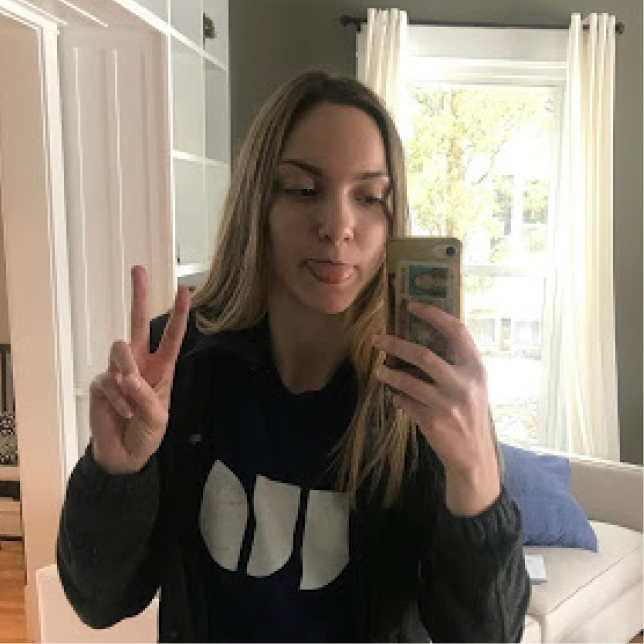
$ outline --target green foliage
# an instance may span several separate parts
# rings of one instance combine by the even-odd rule
[[[539,223],[544,224],[547,222],[548,210],[548,186],[546,182],[541,180],[533,180],[526,183],[523,207],[523,215],[525,223]]]
[[[429,235],[458,236],[467,245],[469,233],[476,228],[486,228],[493,240],[503,239],[505,222],[495,214],[500,208],[502,213],[507,206],[499,203],[500,195],[498,181],[493,182],[496,157],[522,126],[539,127],[547,107],[537,96],[510,90],[491,90],[441,85],[436,87],[415,87],[411,91],[417,109],[413,122],[413,130],[407,148],[410,206],[416,221]],[[510,248],[496,240],[491,259],[498,261],[507,257]],[[508,197],[506,189],[504,198],[511,199],[511,189]]]
[[[493,278],[488,276],[471,275],[464,281],[463,288],[464,294],[467,299],[470,296],[481,294],[483,292],[492,292],[493,284],[494,286]],[[474,306],[470,307],[469,312],[471,314],[491,314],[495,311],[492,305],[492,300],[488,300],[485,305]]]

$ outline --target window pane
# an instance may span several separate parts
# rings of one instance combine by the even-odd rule
[[[406,150],[412,235],[455,236],[462,240],[464,267],[463,299],[464,319],[484,359],[488,373],[490,399],[498,435],[530,442],[539,442],[537,415],[541,381],[542,317],[545,277],[500,277],[493,274],[501,267],[505,273],[548,266],[551,188],[555,119],[555,88],[548,87],[442,82],[408,82],[402,128]]]
[[[534,254],[543,254],[546,249],[546,228],[543,226],[524,226],[521,232],[521,236],[522,248],[525,253]]]
[[[545,278],[513,277],[488,277],[465,275],[464,280],[464,320],[481,354],[488,373],[488,389],[497,431],[500,435],[534,443],[538,440],[537,407],[540,394],[541,375],[542,317]]]
[[[523,219],[525,223],[540,224],[544,224],[547,222],[548,208],[548,185],[546,181],[542,180],[528,180],[525,185],[523,209]]]
[[[516,87],[493,85],[467,85],[443,82],[408,84],[406,106],[401,129],[405,134],[412,233],[416,235],[456,236],[463,241],[465,264],[482,264],[534,262],[536,258],[545,263],[551,169],[554,89],[544,87]],[[533,226],[525,233],[524,226]]]

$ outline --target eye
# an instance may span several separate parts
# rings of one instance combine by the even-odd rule
[[[306,199],[307,198],[311,198],[317,195],[318,191],[314,188],[286,188],[284,191],[288,194],[302,198]]]
[[[312,201],[320,196],[320,191],[318,187],[300,187],[292,185],[290,186],[283,186],[282,191],[286,196],[297,201],[308,202]]]
[[[363,203],[369,206],[385,206],[385,200],[373,195],[365,195],[359,198]]]

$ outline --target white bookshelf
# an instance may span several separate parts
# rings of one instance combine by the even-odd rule
[[[230,137],[230,102],[228,76],[226,70],[213,64],[208,60],[204,60],[204,91],[205,113],[205,157],[223,163],[229,163]]]
[[[230,180],[231,148],[229,46],[229,0],[115,0],[122,6],[165,35],[167,42],[167,72],[170,163],[169,173],[172,216],[171,231],[174,251],[173,282],[175,292],[177,284],[196,285],[209,268],[225,196]]]
[[[228,27],[229,23],[228,2],[223,2],[220,0],[203,0],[203,12],[212,19],[215,32],[215,38],[205,40],[205,50],[211,55],[213,60],[219,61],[226,70],[229,68],[229,31]]]
[[[207,160],[205,168],[206,200],[207,217],[208,227],[206,232],[208,241],[207,248],[207,262],[210,264],[214,250],[215,240],[223,212],[223,208],[226,195],[230,180],[230,166],[222,163],[214,163]]]
[[[172,146],[174,151],[203,156],[204,148],[205,116],[204,93],[204,62],[202,57],[192,49],[175,38],[171,36],[171,56],[172,66],[171,71],[172,93]]]
[[[204,163],[197,161],[191,161],[175,158],[173,162],[174,186],[175,246],[177,270],[187,265],[192,265],[204,262],[207,257],[207,245],[206,234],[208,229],[205,186]]]
[[[139,0],[137,4],[148,10],[163,21],[167,21],[168,17],[168,0]]]
[[[172,303],[178,283],[199,284],[208,269],[211,245],[230,171],[230,108],[217,105],[218,100],[229,101],[228,0],[1,0],[0,61],[15,61],[3,67],[2,111],[17,127],[6,131],[7,153],[23,159],[13,174],[14,198],[6,203],[5,227],[13,245],[27,249],[34,271],[13,270],[13,292],[34,292],[38,319],[44,310],[57,312],[38,333],[31,333],[26,310],[15,309],[21,339],[26,366],[37,352],[39,369],[28,377],[36,387],[24,386],[20,483],[22,502],[0,498],[0,534],[20,535],[24,521],[26,569],[25,606],[28,641],[40,641],[39,614],[47,602],[37,595],[37,570],[51,564],[64,485],[89,440],[88,392],[93,377],[105,368],[110,346],[117,338],[128,340],[131,295],[130,268],[135,264],[145,265],[149,278],[149,311],[152,318],[165,312]],[[19,217],[25,194],[36,204],[28,232]],[[203,12],[212,16],[216,38],[203,40]],[[180,242],[180,261],[176,260],[175,243]],[[216,67],[221,76],[208,84]],[[39,391],[34,405],[30,389]],[[219,116],[210,115],[213,104]]]
[[[194,287],[203,277],[209,266],[230,176],[230,93],[228,15],[228,0],[167,0],[167,4],[158,0],[145,0],[154,6],[147,7],[154,13],[168,11],[170,62],[168,84],[170,89],[172,166],[171,171],[173,222],[175,249],[175,284],[184,284]],[[204,30],[204,20],[209,24]]]
[[[127,337],[131,288],[129,270],[134,263],[145,266],[150,280],[150,315],[163,313],[172,305],[179,283],[193,287],[203,281],[210,264],[230,175],[230,77],[228,63],[228,0],[83,0],[83,7],[97,18],[90,23],[70,7],[64,17],[68,24],[60,26],[61,96],[65,160],[66,204],[72,310],[76,324],[73,337],[79,448],[83,450],[89,438],[87,393],[102,357],[115,337]],[[210,34],[203,33],[204,13],[212,19]],[[30,0],[45,7],[47,0]]]
[[[171,0],[170,5],[170,22],[171,26],[182,34],[193,43],[202,44],[203,34],[202,26],[203,4],[202,0]]]

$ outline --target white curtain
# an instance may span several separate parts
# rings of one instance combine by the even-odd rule
[[[558,214],[553,239],[557,270],[551,301],[553,360],[544,372],[548,381],[549,398],[545,409],[548,446],[556,449],[619,461],[619,437],[615,343],[613,267],[613,120],[615,41],[615,16],[592,14],[582,21],[578,13],[571,17],[568,51],[568,74],[565,100]]]
[[[406,44],[407,32],[407,14],[404,10],[395,9],[369,9],[367,27],[364,64],[359,74],[359,80],[375,91],[385,102],[391,115],[395,118],[398,109],[400,72],[401,61]]]

